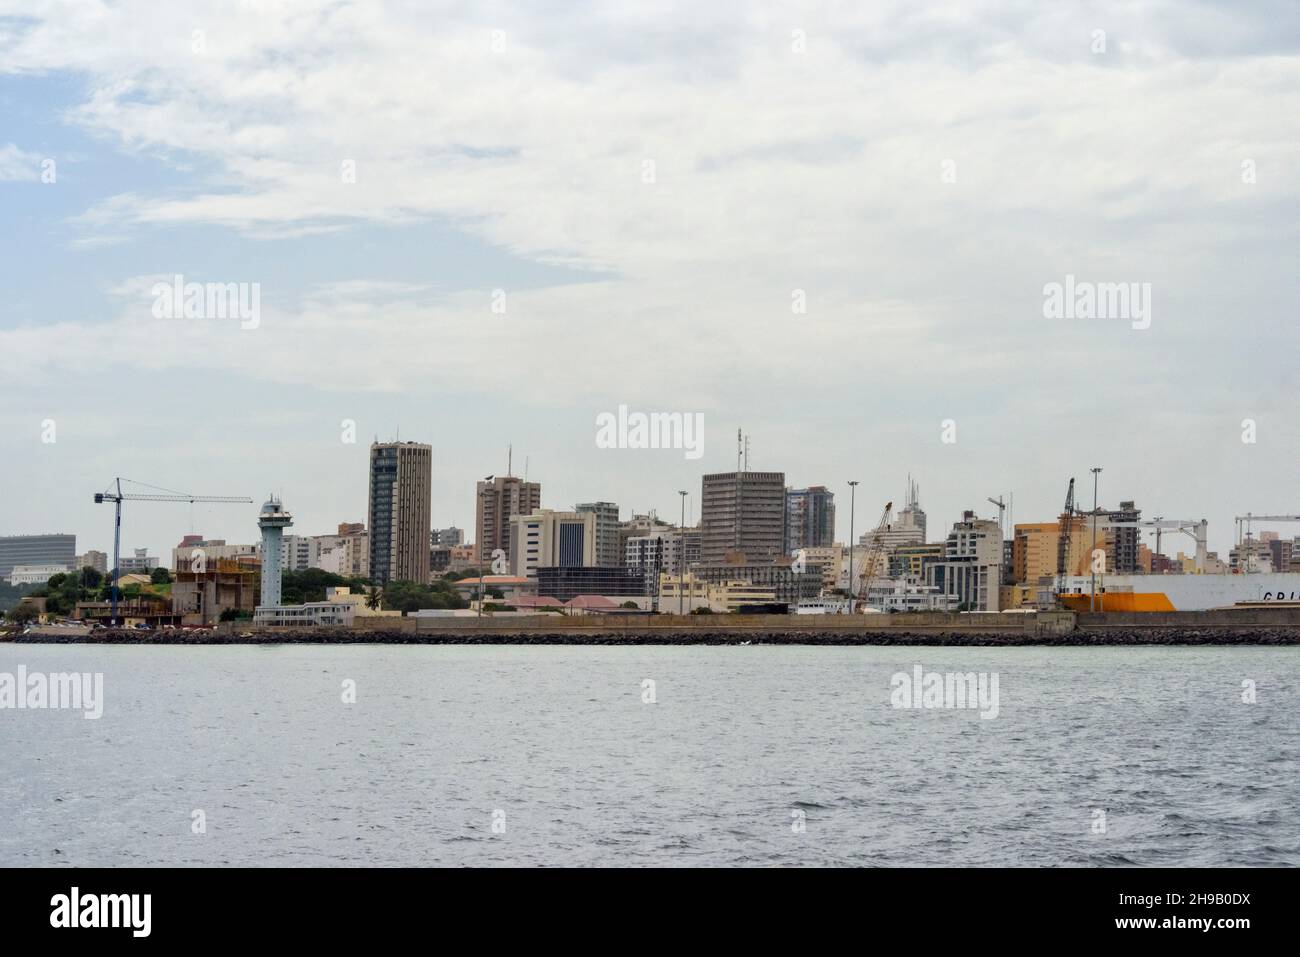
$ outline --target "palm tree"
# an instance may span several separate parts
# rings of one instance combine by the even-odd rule
[[[366,604],[367,608],[371,610],[375,610],[380,608],[383,598],[383,591],[378,585],[371,585],[367,593]]]

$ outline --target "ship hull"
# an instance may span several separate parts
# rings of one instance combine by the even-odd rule
[[[1156,612],[1202,610],[1230,607],[1243,602],[1255,603],[1253,607],[1266,607],[1274,603],[1281,605],[1300,601],[1300,572],[1246,575],[1175,575],[1107,576],[1099,580],[1096,607],[1092,609],[1091,580],[1082,576],[1069,579],[1066,592],[1059,596],[1062,605],[1071,611],[1086,612],[1093,610],[1107,612]]]

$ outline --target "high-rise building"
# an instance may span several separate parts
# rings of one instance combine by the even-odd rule
[[[785,544],[784,551],[788,553],[801,548],[818,548],[834,544],[835,520],[834,494],[823,486],[813,486],[804,489],[787,488],[785,495]]]
[[[535,579],[540,567],[594,567],[592,560],[595,550],[595,517],[593,513],[559,512],[540,508],[532,514],[512,516],[509,543],[509,566],[511,575]]]
[[[39,566],[60,565],[70,571],[76,564],[76,537],[70,534],[44,534],[40,535],[0,536],[0,578],[7,579],[15,565]]]
[[[619,508],[617,504],[609,502],[580,503],[574,507],[577,513],[592,513],[595,517],[595,526],[596,546],[594,566],[616,566],[622,564],[623,557],[620,549],[619,528]]]
[[[476,560],[481,564],[491,561],[494,552],[499,549],[508,556],[510,552],[510,525],[512,516],[531,514],[541,507],[541,483],[529,482],[512,475],[502,476],[491,476],[477,483],[476,496]]]
[[[742,553],[749,562],[774,560],[784,555],[785,477],[783,472],[739,472],[704,474],[702,481],[701,510],[701,563],[707,565],[721,564],[730,552]]]
[[[430,568],[431,502],[431,445],[412,442],[373,443],[370,450],[369,533],[369,569],[372,580],[379,584],[395,581],[428,582]]]

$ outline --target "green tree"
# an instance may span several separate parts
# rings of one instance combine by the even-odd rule
[[[31,603],[23,603],[12,608],[6,613],[9,621],[19,625],[25,625],[38,619],[39,613],[36,607]]]
[[[150,579],[153,584],[170,584],[172,581],[170,573],[168,569],[164,567],[158,567],[153,569],[150,575]]]

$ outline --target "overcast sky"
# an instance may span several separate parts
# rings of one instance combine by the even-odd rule
[[[559,3],[53,2],[0,0],[0,452],[3,460],[0,534],[75,532],[79,550],[111,548],[112,511],[91,501],[117,475],[200,494],[282,495],[300,534],[366,518],[368,441],[399,435],[434,445],[433,524],[472,525],[475,478],[505,471],[507,444],[551,508],[596,499],[676,518],[681,487],[696,515],[701,473],[734,469],[736,428],[751,434],[750,466],[837,491],[840,538],[848,538],[847,479],[857,479],[859,533],[916,477],[935,540],[966,507],[996,518],[986,497],[1015,494],[1015,521],[1054,520],[1072,475],[1091,505],[1091,466],[1102,466],[1101,504],[1134,498],[1147,517],[1209,518],[1211,546],[1226,554],[1238,512],[1300,512],[1300,280],[1300,15],[1292,2],[1230,3]],[[123,545],[164,553],[189,531],[243,543],[256,539],[256,506],[133,505],[125,507]],[[705,452],[597,448],[596,416],[618,409],[704,414]],[[154,317],[153,283],[180,274],[188,281],[260,284],[260,322]],[[1045,285],[1077,282],[1150,284],[1149,329],[1125,318],[1044,318]]]

